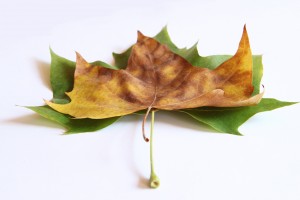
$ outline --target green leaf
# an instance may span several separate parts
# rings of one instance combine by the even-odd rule
[[[53,97],[52,101],[59,104],[64,104],[70,102],[69,97],[64,93],[71,91],[73,88],[74,79],[74,75],[76,63],[59,56],[50,49],[51,58],[50,80],[53,93]],[[42,116],[48,119],[58,123],[63,126],[67,129],[67,133],[74,133],[89,132],[98,130],[110,125],[119,119],[120,117],[109,118],[105,119],[74,119],[70,116],[60,113],[47,106],[38,106],[34,107],[27,107]],[[117,68],[101,61],[95,61],[90,64],[98,65],[109,68],[113,69],[117,69]]]
[[[260,93],[261,81],[263,74],[263,68],[262,59],[262,55],[254,55],[253,58],[253,72],[252,83],[254,87],[254,90],[252,94],[253,96]]]
[[[50,48],[51,60],[50,79],[51,85],[53,92],[53,97],[52,101],[56,103],[61,103],[59,104],[67,103],[70,101],[69,97],[64,93],[72,90],[74,82],[74,75],[76,63],[59,56],[52,51]]]
[[[58,123],[67,129],[68,130],[64,133],[66,134],[70,134],[86,132],[92,132],[106,127],[117,121],[120,117],[109,118],[100,120],[94,119],[75,119],[70,116],[60,113],[47,106],[38,106],[34,107],[25,107],[34,111],[40,115],[48,119]]]
[[[256,114],[262,112],[269,111],[286,106],[288,106],[297,103],[295,102],[284,102],[269,98],[266,98],[261,100],[261,101],[258,105],[252,106],[243,107],[227,108],[207,107],[191,109],[179,110],[182,112],[190,116],[197,121],[208,125],[220,132],[229,133],[229,134],[242,135],[238,130],[239,127],[251,117]]]
[[[165,26],[154,38],[159,42],[166,45],[170,50],[177,54],[180,50],[172,41],[169,35],[167,28],[167,26]],[[183,50],[186,48],[182,49]]]
[[[191,48],[187,49],[188,48],[178,48],[172,41],[167,30],[167,29],[166,25],[154,38],[159,42],[166,45],[171,51],[179,55],[184,58],[193,65],[196,66],[200,66],[195,63],[197,62],[199,58],[203,58],[200,56],[199,55],[197,47],[198,43],[194,44]],[[202,66],[200,67],[206,67],[204,66],[200,65]]]

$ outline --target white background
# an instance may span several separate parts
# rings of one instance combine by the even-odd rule
[[[156,117],[154,143],[156,171],[161,180],[161,187],[156,190],[147,189],[147,179],[149,175],[149,145],[143,142],[141,134],[142,117],[136,116],[126,117],[109,127],[97,132],[66,136],[61,136],[63,129],[59,126],[40,117],[29,110],[14,105],[43,105],[43,99],[51,99],[52,95],[49,84],[49,45],[57,54],[75,60],[75,51],[80,52],[88,61],[101,60],[112,62],[111,51],[120,52],[136,41],[136,30],[142,31],[145,35],[154,36],[164,25],[168,25],[169,32],[174,42],[180,47],[191,46],[194,42],[199,41],[198,49],[201,55],[220,54],[233,54],[236,50],[242,31],[243,24],[247,24],[253,54],[263,54],[264,70],[263,83],[266,89],[266,96],[288,101],[300,101],[299,57],[300,31],[300,4],[296,1],[281,0],[221,1],[217,0],[205,1],[94,1],[88,0],[82,1],[0,0],[0,67],[1,71],[0,136],[0,200],[41,200],[152,199],[252,200],[300,200],[300,127],[299,122],[300,104],[256,115],[244,124],[239,130],[245,135],[241,137],[224,134],[219,134],[186,118],[159,113]]]

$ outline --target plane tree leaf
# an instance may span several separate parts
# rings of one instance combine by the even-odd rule
[[[246,28],[244,27],[243,34],[236,54],[232,57],[213,70],[193,66],[182,57],[172,52],[167,46],[160,43],[157,40],[144,36],[139,31],[137,43],[133,46],[127,66],[125,70],[114,70],[99,66],[93,65],[88,63],[77,53],[74,87],[72,91],[66,94],[72,99],[69,104],[58,104],[48,101],[45,102],[54,109],[62,113],[68,114],[77,118],[87,118],[100,119],[130,114],[142,110],[147,109],[174,110],[207,106],[226,107],[246,106],[258,104],[262,97],[262,93],[254,96],[252,96],[254,88],[252,84],[252,56]]]

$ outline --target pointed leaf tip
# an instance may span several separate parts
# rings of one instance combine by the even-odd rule
[[[82,56],[79,52],[76,51],[75,50],[76,57],[76,61],[84,58]]]
[[[145,36],[139,31],[137,31],[137,37],[138,35],[137,40],[137,42],[139,42],[143,40],[144,40]]]
[[[161,32],[165,31],[168,32],[168,25],[165,25],[161,30]]]
[[[249,44],[249,40],[247,31],[246,24],[245,24],[243,28],[242,38],[241,41],[248,42]]]

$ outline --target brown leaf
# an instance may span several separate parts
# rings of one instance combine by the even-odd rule
[[[77,118],[93,118],[98,119],[126,115],[141,110],[148,109],[148,112],[152,108],[166,110],[171,110],[200,107],[205,106],[230,107],[254,105],[258,103],[262,97],[262,93],[255,96],[251,97],[253,91],[252,80],[252,56],[247,33],[245,26],[238,50],[232,58],[223,63],[214,70],[203,68],[195,67],[190,64],[183,58],[172,52],[164,45],[151,38],[145,36],[138,32],[138,39],[132,50],[126,70],[115,70],[89,64],[77,53],[74,88],[71,92],[66,94],[70,97],[71,102],[67,104],[57,104],[47,101],[46,103],[54,109],[60,112],[71,115]]]

